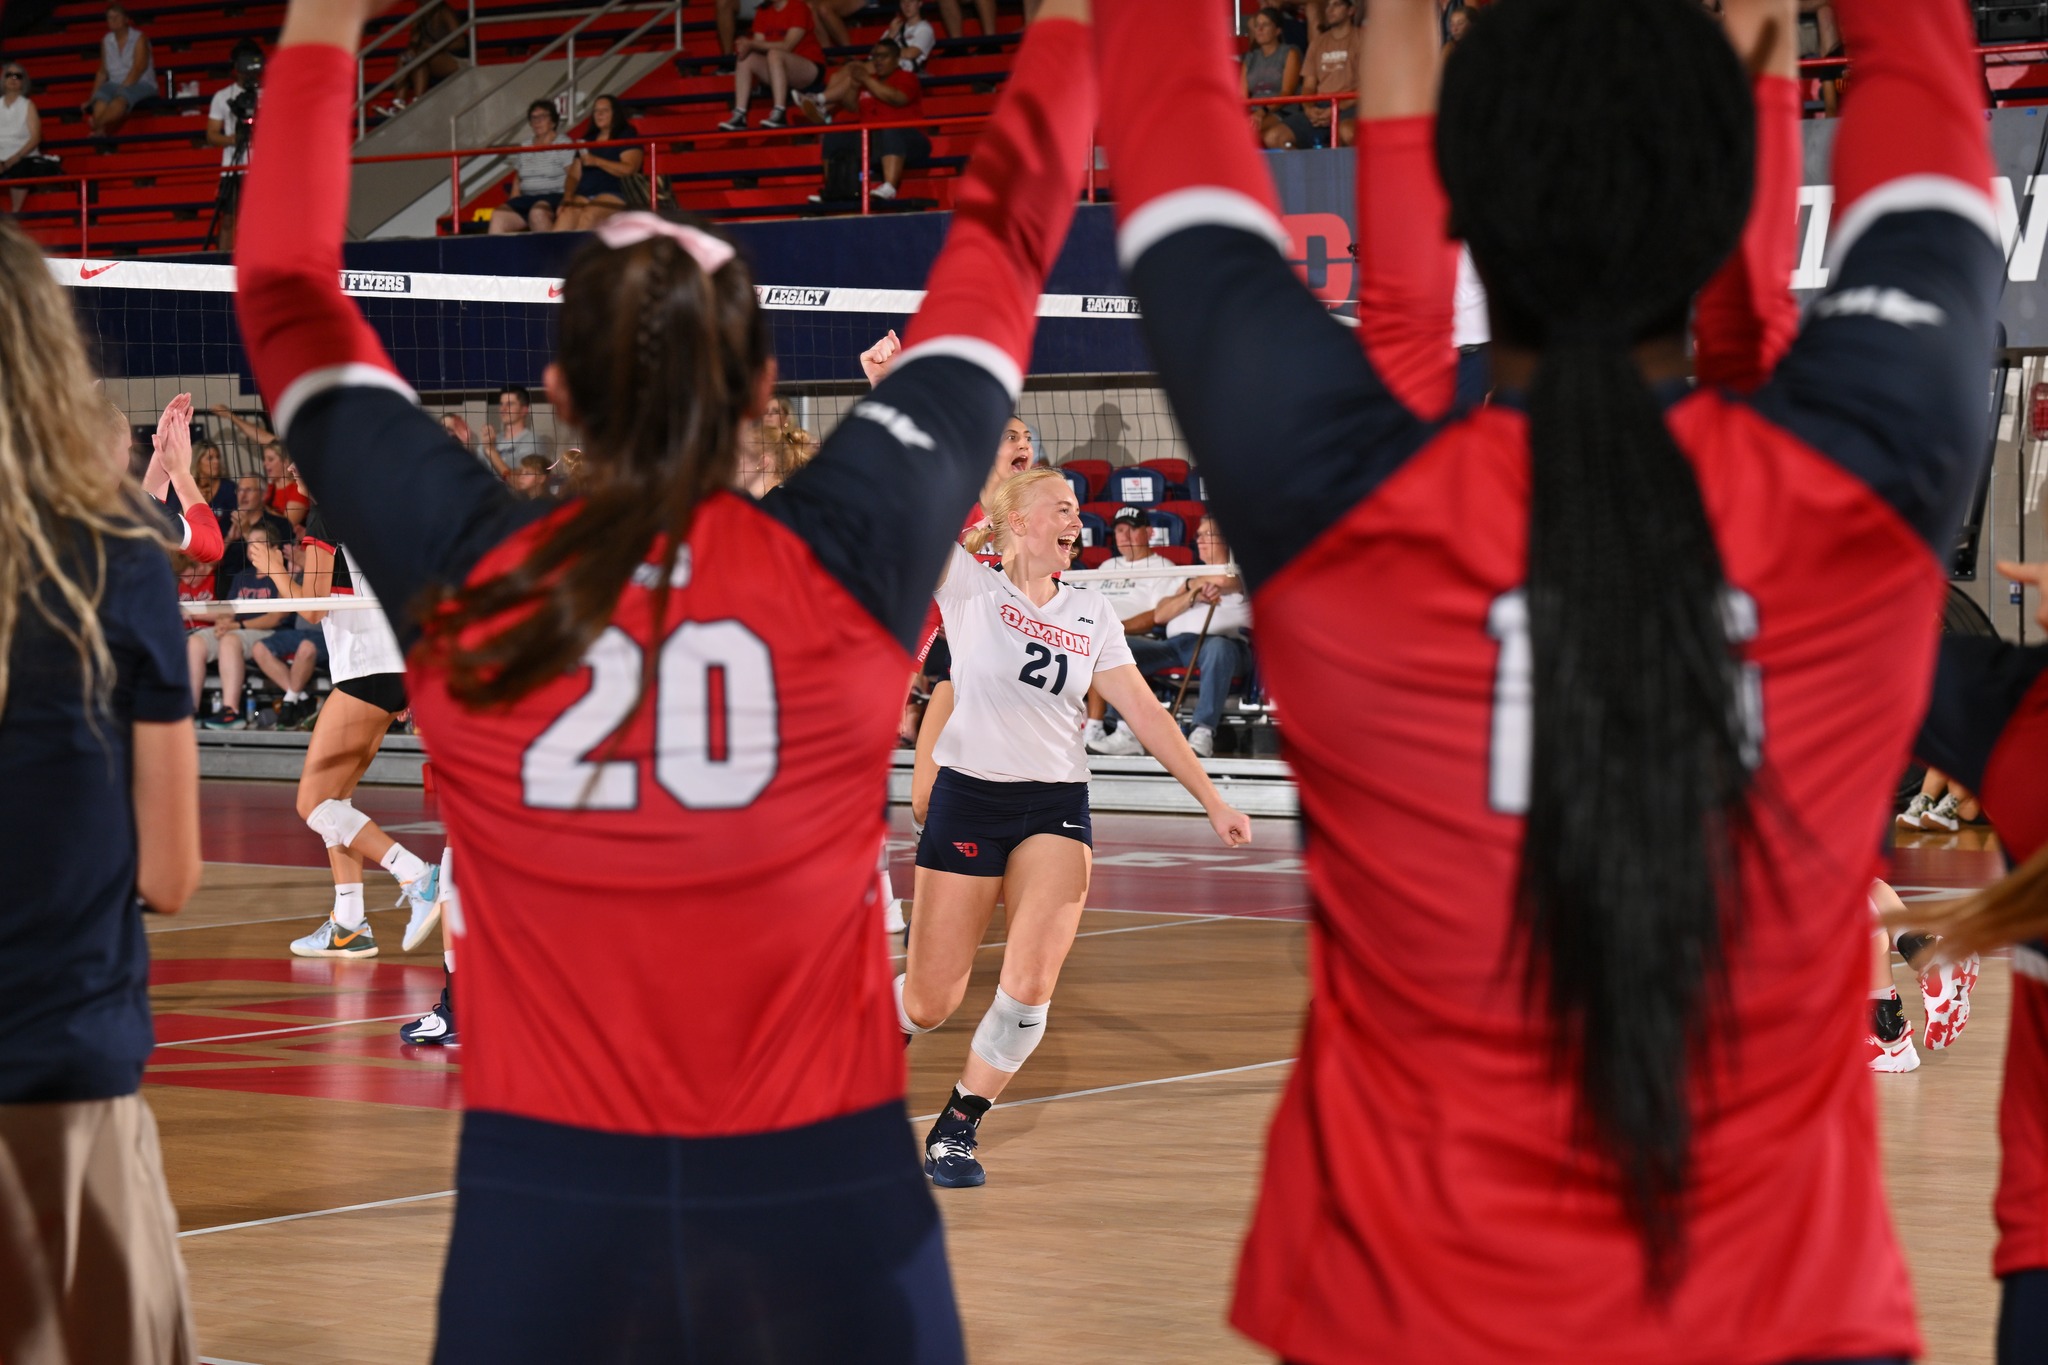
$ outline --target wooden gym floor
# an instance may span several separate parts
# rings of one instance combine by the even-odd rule
[[[985,1189],[938,1192],[972,1356],[1016,1365],[1143,1360],[1204,1365],[1267,1360],[1223,1324],[1237,1244],[1254,1192],[1265,1124],[1287,1074],[1304,996],[1305,898],[1291,822],[1260,821],[1254,847],[1228,853],[1192,818],[1101,815],[1093,902],[1059,990],[1057,1023],[984,1128]],[[385,1365],[429,1356],[460,1109],[460,1051],[404,1048],[394,1030],[432,1005],[441,983],[438,936],[417,954],[397,953],[398,914],[372,910],[387,947],[372,964],[294,960],[285,944],[316,925],[331,901],[321,846],[294,816],[286,784],[205,783],[206,884],[184,915],[150,922],[159,1042],[144,1091],[158,1116],[205,1358],[226,1365]],[[1995,1112],[2010,989],[2005,961],[1987,962],[1969,1032],[1911,1075],[1878,1077],[1894,1209],[1913,1269],[1933,1365],[1989,1363],[1996,1294],[1989,1267],[1997,1154]],[[1909,901],[1984,883],[1999,866],[1987,834],[1902,838],[1893,878]],[[911,1113],[929,1116],[954,1080],[1000,956],[988,951],[960,1017],[909,1049]],[[357,803],[422,857],[442,845],[430,800],[413,791],[365,789]],[[892,859],[899,892],[910,888],[908,830],[899,811]],[[1910,1015],[1919,1018],[1916,990],[1900,970]],[[373,872],[371,906],[387,894]]]

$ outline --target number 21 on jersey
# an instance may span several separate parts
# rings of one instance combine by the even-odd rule
[[[773,780],[780,761],[777,697],[772,658],[766,644],[741,622],[683,622],[664,640],[656,661],[653,779],[684,808],[701,811],[737,809],[751,804]],[[598,757],[631,718],[641,702],[643,651],[629,634],[612,625],[593,642],[582,660],[591,677],[590,688],[530,745],[522,760],[524,804],[536,809],[626,811],[640,807],[642,776],[638,760]]]
[[[1526,591],[1518,588],[1496,597],[1488,611],[1487,634],[1499,642],[1489,757],[1489,806],[1502,814],[1527,815],[1533,750],[1533,654]],[[1743,760],[1753,771],[1761,761],[1763,737],[1763,700],[1761,668],[1752,662],[1742,664],[1737,683],[1737,700],[1743,723]],[[1757,638],[1758,614],[1754,599],[1738,589],[1725,588],[1721,612],[1730,645],[1743,645]]]

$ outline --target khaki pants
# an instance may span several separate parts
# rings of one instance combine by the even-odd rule
[[[196,1352],[184,1271],[176,1240],[176,1216],[167,1192],[153,1115],[139,1094],[114,1099],[82,1102],[0,1105],[0,1360],[9,1365],[192,1365]]]

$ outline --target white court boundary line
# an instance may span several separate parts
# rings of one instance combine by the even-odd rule
[[[145,924],[145,932],[152,935],[174,932],[199,931],[209,929],[291,921],[312,918],[312,911],[268,917],[211,923],[168,923],[159,928]]]
[[[418,1018],[420,1013],[416,1011],[398,1015],[356,1019],[326,1021],[321,1023],[171,1042],[158,1044],[159,1048],[185,1047],[346,1027],[361,1024],[384,1023]]]
[[[1074,936],[1077,940],[1082,938],[1130,933],[1228,920],[1248,919],[1253,922],[1291,924],[1306,923],[1298,920],[1279,920],[1229,915],[1202,915],[1195,917],[1178,919],[1167,923],[1148,924],[1081,932]],[[1007,940],[980,944],[977,952],[1007,946]],[[893,954],[889,960],[893,962],[906,960],[907,953]],[[1173,912],[1124,911],[1115,913],[1148,913],[1169,914]]]
[[[1013,1108],[1077,1098],[1248,1073],[1291,1064],[1298,1059],[1290,1057],[1241,1066],[1175,1076],[1151,1078],[1137,1081],[998,1103],[998,1108]],[[180,1239],[215,1233],[274,1225],[351,1212],[372,1210],[452,1197],[457,1191],[446,1190],[183,1231],[178,1234]],[[938,1116],[933,1114],[910,1118],[912,1124],[930,1122]]]

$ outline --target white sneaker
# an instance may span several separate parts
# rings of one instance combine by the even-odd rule
[[[821,93],[799,93],[796,97],[798,105],[803,108],[814,122],[828,125],[832,122],[831,114],[825,104]]]
[[[903,933],[907,928],[905,909],[907,902],[900,897],[889,901],[885,910],[885,932],[891,934]]]
[[[1188,736],[1189,746],[1198,757],[1209,758],[1214,756],[1214,733],[1211,728],[1204,726],[1194,726]]]
[[[330,916],[312,933],[292,942],[289,949],[295,956],[364,959],[378,957],[379,951],[367,922],[354,930],[346,930]]]
[[[1871,1071],[1892,1074],[1911,1072],[1920,1066],[1920,1058],[1914,1046],[1910,1021],[1904,1016],[1902,1003],[1894,992],[1884,998],[1870,1000],[1870,1027],[1867,1035],[1870,1051],[1868,1064]],[[1880,1027],[1888,1032],[1896,1028],[1898,1036],[1888,1041],[1880,1035]]]
[[[409,952],[418,947],[433,931],[440,921],[446,897],[441,885],[438,865],[429,864],[426,873],[403,888],[399,904],[410,906],[411,916],[402,941],[402,950]]]
[[[873,199],[893,200],[898,197],[898,190],[892,185],[884,182],[874,186],[870,192]]]
[[[1103,721],[1092,719],[1086,723],[1084,730],[1084,745],[1091,746],[1100,742],[1107,737],[1107,731]]]
[[[1091,753],[1110,756],[1134,756],[1147,753],[1144,747],[1127,725],[1119,728],[1116,732],[1105,735],[1101,740],[1087,743],[1085,747]]]
[[[1895,824],[1915,830],[1922,828],[1922,819],[1931,804],[1926,794],[1915,794],[1907,808],[1896,815]]]
[[[1967,1025],[1971,1012],[1971,993],[1978,980],[1981,969],[1980,959],[1974,954],[1961,963],[1938,962],[1919,974],[1925,1017],[1924,1045],[1931,1050],[1942,1050],[1951,1045]]]
[[[1956,832],[1960,827],[1959,802],[1954,794],[1943,796],[1939,802],[1925,812],[1921,820],[1922,829],[1937,828],[1949,832]]]

